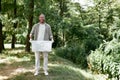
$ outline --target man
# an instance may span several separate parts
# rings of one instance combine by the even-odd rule
[[[35,24],[32,29],[30,34],[30,38],[31,40],[33,36],[34,38],[34,40],[43,41],[47,41],[45,40],[49,41],[52,40],[50,41],[54,42],[52,33],[51,28],[49,24],[45,23],[45,15],[44,14],[40,14],[39,19],[39,23]],[[44,74],[47,75],[48,75],[47,68],[48,70],[48,52],[40,52],[36,51],[35,54],[35,75],[34,73],[35,76],[39,74],[40,64],[40,53],[43,53],[43,60],[44,58],[43,62],[43,66]]]

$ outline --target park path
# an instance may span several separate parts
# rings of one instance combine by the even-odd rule
[[[0,80],[105,80],[105,79],[104,75],[94,75],[89,71],[81,69],[76,65],[73,63],[65,59],[59,57],[54,54],[54,52],[50,54],[49,59],[49,76],[44,76],[42,68],[40,71],[40,75],[36,76],[36,77],[32,74],[34,74],[34,57],[33,53],[27,53],[23,51],[25,50],[21,49],[16,49],[14,50],[7,50],[3,52],[4,53],[0,55]],[[41,61],[42,63],[42,58]]]

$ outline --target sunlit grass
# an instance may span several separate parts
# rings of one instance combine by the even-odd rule
[[[86,72],[86,71],[79,68],[80,67],[76,65],[68,60],[64,59],[61,58],[56,55],[55,54],[53,49],[53,53],[50,53],[49,56],[49,65],[48,63],[49,69],[49,76],[44,76],[42,68],[41,67],[40,73],[41,74],[35,77],[33,74],[34,74],[34,63],[35,65],[34,61],[35,57],[34,59],[34,54],[32,53],[27,53],[22,49],[13,49],[15,50],[8,49],[10,50],[3,51],[3,52],[0,56],[0,80],[105,80],[103,79],[98,78],[100,79],[96,78],[100,76],[97,75],[97,77],[90,73],[91,72]],[[41,57],[41,63],[42,61],[42,55]]]
[[[15,47],[24,47],[26,45],[16,44],[15,43]],[[11,44],[4,44],[5,48],[11,48]]]
[[[3,53],[0,57],[0,63],[12,64],[12,63],[16,62],[29,61],[30,61],[30,56],[24,54],[16,53],[17,52],[13,53],[14,52],[10,53]]]

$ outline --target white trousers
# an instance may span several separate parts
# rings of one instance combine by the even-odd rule
[[[35,71],[37,71],[37,73],[40,69],[40,52],[35,52]],[[42,52],[43,56],[43,70],[46,71],[47,71],[48,67],[48,53],[46,52]]]

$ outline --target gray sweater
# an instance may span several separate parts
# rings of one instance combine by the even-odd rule
[[[45,29],[44,40],[48,41],[52,40],[53,37],[50,25],[46,23],[45,24]],[[33,26],[31,31],[30,34],[31,35],[34,37],[34,40],[37,40],[38,36],[39,28],[40,23],[38,23]]]

